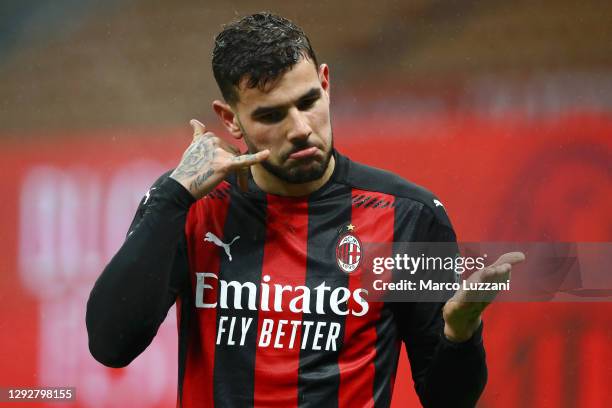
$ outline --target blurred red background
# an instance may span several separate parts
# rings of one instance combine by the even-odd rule
[[[96,278],[122,241],[139,200],[159,174],[176,165],[192,134],[187,121],[194,116],[215,127],[210,102],[219,95],[210,71],[210,56],[214,34],[235,16],[268,9],[293,19],[307,31],[321,61],[330,64],[335,146],[351,159],[393,171],[435,192],[441,198],[461,241],[549,241],[612,242],[612,8],[603,0],[488,1],[484,2],[365,0],[296,3],[279,0],[186,1],[78,1],[31,2],[5,0],[0,11],[0,177],[3,194],[0,203],[0,386],[76,386],[78,407],[162,407],[175,405],[177,373],[176,321],[173,308],[152,345],[126,369],[106,369],[89,356],[84,320],[86,298]],[[612,303],[499,303],[485,313],[485,335],[490,377],[479,407],[612,407],[612,350]],[[406,358],[402,356],[392,406],[417,406]]]
[[[2,247],[2,294],[0,352],[4,367],[0,375],[0,384],[77,386],[78,406],[172,406],[176,395],[176,347],[173,311],[153,345],[127,369],[115,370],[101,367],[88,355],[84,322],[84,302],[94,280],[120,243],[139,200],[155,177],[175,164],[190,136],[189,128],[148,133],[144,139],[116,131],[109,139],[80,134],[65,135],[61,144],[46,142],[7,144],[0,155],[6,169],[3,173],[2,230],[5,236],[18,237]],[[442,198],[462,241],[609,241],[612,233],[612,118],[596,114],[577,113],[552,121],[485,119],[467,115],[441,115],[417,121],[387,120],[377,116],[335,123],[336,147],[352,159],[391,170],[436,192]],[[495,303],[485,315],[485,336],[490,374],[489,384],[478,406],[610,406],[612,399],[607,383],[611,373],[612,307],[610,303]],[[406,359],[402,356],[394,397],[394,407],[417,405]]]

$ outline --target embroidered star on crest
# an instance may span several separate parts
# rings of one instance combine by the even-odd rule
[[[354,231],[355,227],[353,224],[350,224],[346,227],[348,231]]]

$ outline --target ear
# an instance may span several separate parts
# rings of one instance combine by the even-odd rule
[[[321,64],[318,70],[318,74],[319,80],[323,89],[328,95],[329,97],[330,89],[329,72],[329,68],[327,64]]]
[[[239,125],[237,117],[230,105],[219,100],[214,100],[212,104],[213,109],[221,121],[224,126],[227,130],[234,138],[239,139],[243,137],[241,129]]]

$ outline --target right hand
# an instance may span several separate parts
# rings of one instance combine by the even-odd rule
[[[461,342],[468,340],[478,328],[480,325],[482,312],[493,300],[499,291],[489,290],[464,290],[462,284],[462,288],[457,291],[446,303],[443,308],[443,317],[445,322],[444,331],[445,336],[452,341]],[[511,271],[514,265],[525,261],[525,255],[521,252],[511,252],[502,255],[491,265],[475,272],[466,280],[468,284],[473,283],[501,283],[509,280]]]
[[[227,175],[231,171],[236,171],[238,175],[238,184],[244,189],[249,166],[262,162],[269,156],[269,150],[264,150],[254,154],[247,154],[241,155],[238,149],[210,132],[206,132],[206,126],[193,118],[190,123],[194,130],[193,141],[184,153],[179,164],[170,176],[182,185],[197,199],[203,197],[215,188]]]

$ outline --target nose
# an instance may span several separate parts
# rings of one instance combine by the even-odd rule
[[[303,112],[294,107],[289,110],[288,115],[288,119],[289,129],[287,135],[287,139],[292,142],[297,142],[306,140],[311,135],[312,131],[307,119]]]

